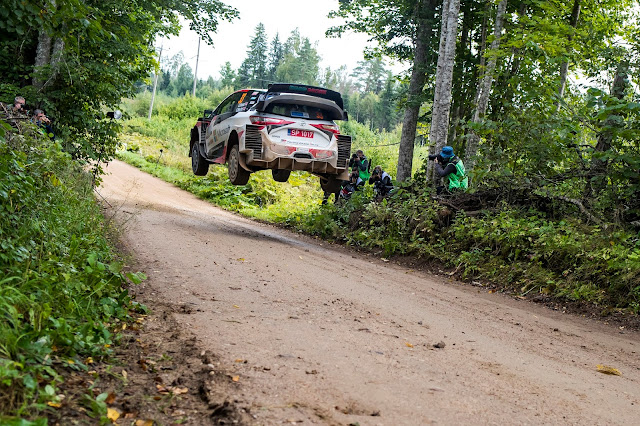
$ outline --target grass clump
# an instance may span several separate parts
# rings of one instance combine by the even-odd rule
[[[57,390],[66,369],[87,370],[87,358],[98,360],[108,356],[117,338],[118,323],[129,320],[130,310],[136,307],[123,285],[128,277],[137,282],[143,277],[123,272],[106,237],[102,214],[94,198],[91,177],[56,144],[40,135],[16,134],[5,126],[0,134],[0,349],[0,423],[13,421],[17,418],[36,418],[61,403]]]

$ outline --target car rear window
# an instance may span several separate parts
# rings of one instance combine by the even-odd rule
[[[318,107],[303,105],[273,102],[267,106],[265,112],[268,113],[290,117],[295,118],[302,118],[314,120],[328,120],[331,115],[327,110]]]

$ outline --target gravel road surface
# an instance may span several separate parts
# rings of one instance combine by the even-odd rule
[[[196,334],[201,347],[217,355],[222,368],[234,375],[234,394],[228,397],[248,412],[251,424],[301,423],[306,424],[414,425],[425,424],[640,424],[640,334],[546,308],[399,265],[231,214],[123,163],[110,162],[100,192],[124,223],[123,243],[134,254],[136,266],[150,277],[140,288],[141,297],[172,305],[180,327]],[[599,373],[597,365],[615,367],[621,376]]]

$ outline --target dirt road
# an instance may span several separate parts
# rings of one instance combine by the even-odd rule
[[[149,278],[140,288],[141,296],[174,305],[179,325],[196,334],[201,346],[220,356],[220,367],[237,375],[230,398],[248,411],[254,424],[311,423],[316,424],[405,425],[432,424],[640,424],[640,337],[637,333],[568,315],[393,264],[230,214],[120,162],[111,162],[100,193],[128,219],[123,240]],[[619,369],[621,376],[607,375],[597,371],[598,363]]]

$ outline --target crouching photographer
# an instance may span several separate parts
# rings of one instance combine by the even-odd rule
[[[468,188],[468,178],[462,160],[455,156],[452,146],[444,146],[439,154],[429,155],[429,160],[434,162],[434,170],[438,177],[443,178],[447,177],[448,183],[446,188],[448,191],[465,190]],[[441,194],[445,190],[445,186],[437,186],[437,194]]]
[[[343,183],[341,191],[339,195],[341,199],[347,200],[350,199],[352,194],[360,188],[358,187],[364,186],[365,182],[359,177],[359,173],[356,169],[350,173],[349,181]]]
[[[389,195],[393,188],[393,184],[389,175],[389,174],[383,171],[380,165],[377,165],[374,169],[370,178],[369,179],[369,184],[373,184],[374,188],[375,199],[379,201]]]

